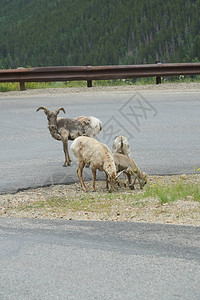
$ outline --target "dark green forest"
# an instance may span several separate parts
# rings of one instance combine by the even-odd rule
[[[162,62],[200,62],[200,0],[105,0],[1,0],[0,17],[0,68],[6,68],[50,66],[84,65],[88,64],[97,65],[139,64],[154,63],[156,59]]]

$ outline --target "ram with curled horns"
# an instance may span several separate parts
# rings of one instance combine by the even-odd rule
[[[94,138],[97,136],[102,129],[101,121],[94,117],[86,117],[82,116],[74,119],[70,118],[59,118],[57,117],[60,111],[63,111],[65,114],[65,109],[63,107],[59,108],[53,112],[45,107],[40,107],[36,110],[38,111],[43,109],[47,117],[48,123],[48,127],[51,134],[54,139],[62,141],[65,158],[64,166],[67,166],[71,164],[71,161],[68,148],[68,140],[73,140],[79,136],[86,136]]]

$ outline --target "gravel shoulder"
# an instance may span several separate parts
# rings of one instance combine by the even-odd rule
[[[86,193],[81,190],[79,182],[69,185],[58,185],[22,191],[15,194],[10,194],[0,195],[0,217],[52,219],[85,220],[102,220],[136,222],[144,222],[178,224],[183,224],[187,225],[200,226],[200,201],[194,201],[193,196],[188,196],[184,199],[180,199],[162,204],[158,198],[151,197],[141,198],[141,194],[145,192],[146,186],[144,190],[140,190],[138,186],[134,191],[122,187],[110,194],[106,190],[104,181],[97,181],[96,186],[96,192],[91,192]],[[200,174],[192,175],[153,176],[149,176],[149,180],[148,185],[152,186],[157,184],[173,186],[181,181],[185,184],[191,184],[200,185]],[[91,191],[91,182],[86,183]]]
[[[44,96],[51,96],[60,94],[81,93],[86,93],[90,94],[97,93],[127,93],[127,94],[135,92],[151,92],[157,91],[158,93],[167,92],[180,92],[184,91],[189,92],[200,92],[200,83],[165,83],[160,85],[152,84],[145,85],[111,86],[94,86],[91,88],[84,87],[76,88],[56,88],[34,89],[28,89],[25,91],[18,91],[0,92],[0,97],[19,97],[19,98],[37,95]]]

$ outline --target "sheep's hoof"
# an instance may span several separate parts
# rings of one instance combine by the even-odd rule
[[[68,165],[69,164],[64,164],[63,167],[67,167]]]
[[[135,189],[134,185],[129,185],[129,187],[132,191],[133,190]]]
[[[71,165],[71,162],[67,162],[69,163],[64,163],[63,167],[66,167]]]

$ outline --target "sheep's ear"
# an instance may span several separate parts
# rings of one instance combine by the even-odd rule
[[[62,107],[58,109],[55,111],[56,116],[57,114],[58,116],[58,113],[62,110],[65,114],[65,109]]]
[[[119,176],[124,172],[123,171],[119,172],[116,176],[115,179],[119,178]]]
[[[42,109],[43,110],[45,110],[43,111],[47,114],[46,115],[50,114],[50,110],[49,110],[45,107],[40,107],[35,111],[37,112]]]

